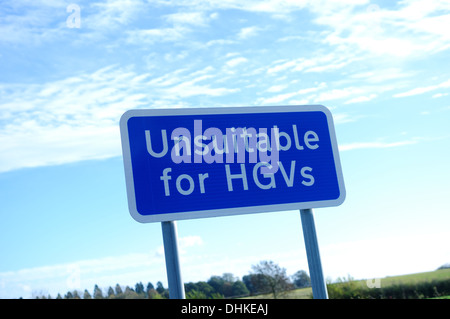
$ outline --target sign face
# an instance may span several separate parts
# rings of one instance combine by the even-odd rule
[[[269,212],[333,206],[339,206],[345,199],[345,190],[332,116],[326,107],[318,105],[302,106],[248,107],[179,109],[130,110],[123,114],[120,124],[129,209],[133,218],[140,222],[154,222],[264,212]]]

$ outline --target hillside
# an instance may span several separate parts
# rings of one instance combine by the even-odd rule
[[[429,298],[420,289],[433,289],[436,285],[441,284],[441,286],[450,287],[450,269],[443,269],[435,271],[395,276],[390,276],[383,278],[379,278],[379,288],[369,288],[368,289],[367,280],[357,280],[339,279],[337,282],[328,284],[328,289],[330,300],[338,293],[354,291],[356,293],[360,293],[361,290],[370,291],[373,289],[378,289],[380,292],[387,289],[391,292],[400,291],[400,294],[411,288],[416,290],[416,297],[406,295],[406,298]],[[282,295],[281,298],[290,299],[308,299],[312,298],[312,288],[303,288],[289,291]],[[244,299],[270,299],[273,297],[269,294],[247,297]],[[438,297],[445,298],[446,295],[450,295],[450,292],[446,292],[444,296],[438,291],[436,296],[429,296],[432,297]],[[377,283],[376,279],[370,279],[368,283]],[[358,294],[353,296],[358,299]],[[386,295],[387,299],[390,296]]]

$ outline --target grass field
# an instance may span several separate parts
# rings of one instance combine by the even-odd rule
[[[450,269],[444,269],[428,272],[419,273],[406,275],[391,277],[386,277],[381,279],[381,286],[386,285],[390,285],[402,283],[416,283],[422,281],[441,280],[450,278]]]
[[[422,282],[430,282],[435,280],[437,281],[450,279],[450,269],[443,269],[434,271],[390,277],[380,278],[380,287],[386,287],[396,285],[417,283]],[[312,299],[312,290],[309,286],[309,288],[305,288],[292,290],[285,293],[280,296],[280,298],[289,299]],[[269,294],[247,297],[244,299],[271,299],[273,295]],[[358,280],[354,282],[364,286],[368,285],[366,280]],[[450,299],[450,296],[442,296],[444,297],[439,297],[439,299]]]
[[[306,288],[296,289],[280,294],[279,299],[311,299],[312,297],[312,289],[313,288],[310,287]],[[241,298],[244,299],[273,299],[273,295],[271,294],[262,294],[260,295],[252,296]]]

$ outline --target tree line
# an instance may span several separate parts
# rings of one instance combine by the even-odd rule
[[[286,273],[286,269],[281,267],[272,261],[262,261],[257,264],[252,266],[249,274],[242,277],[242,280],[238,277],[230,273],[225,273],[221,276],[211,276],[207,281],[191,282],[184,284],[187,299],[202,299],[235,298],[263,294],[272,294],[273,298],[277,298],[287,291],[292,289],[308,287],[311,286],[310,276],[303,269],[298,271],[293,275],[289,277]],[[136,283],[134,287],[127,286],[124,288],[118,284],[103,290],[96,285],[91,293],[86,289],[82,292],[77,290],[69,291],[65,295],[57,294],[56,299],[169,299],[169,290],[163,286],[162,282],[158,281],[155,286],[149,281],[145,286],[142,282]],[[39,299],[53,299],[50,295],[41,295],[35,297]]]

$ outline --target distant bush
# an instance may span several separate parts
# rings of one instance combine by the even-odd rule
[[[370,288],[361,281],[343,280],[339,280],[337,283],[329,284],[327,288],[328,288],[329,299],[423,299],[450,295],[450,279],[424,281],[413,283],[404,283],[394,284],[379,288]]]

